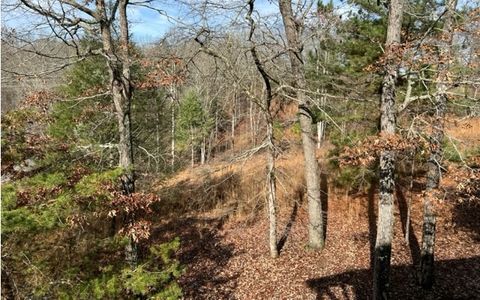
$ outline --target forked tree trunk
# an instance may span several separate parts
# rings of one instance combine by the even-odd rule
[[[131,107],[132,89],[130,71],[129,40],[127,13],[128,0],[120,0],[118,8],[119,14],[120,36],[120,45],[118,55],[114,52],[114,49],[110,23],[106,21],[108,19],[104,0],[98,0],[96,4],[98,14],[103,21],[100,24],[102,38],[103,50],[107,59],[112,95],[116,113],[119,137],[118,147],[119,155],[119,165],[124,171],[121,177],[122,190],[125,195],[129,195],[135,192],[135,179],[131,130]],[[132,269],[136,267],[138,260],[137,244],[131,238],[125,248],[126,261]],[[130,215],[127,215],[125,222],[130,225],[133,221]]]
[[[380,156],[380,175],[379,183],[380,195],[378,209],[377,234],[376,236],[374,270],[374,299],[388,299],[390,274],[391,250],[393,235],[393,231],[394,217],[393,213],[394,205],[394,193],[395,183],[394,179],[395,171],[395,155],[394,151],[388,150],[382,150]],[[381,134],[384,136],[395,134],[396,121],[395,116],[395,99],[397,72],[398,64],[396,54],[399,49],[403,10],[403,0],[390,0],[389,7],[387,37],[385,46],[386,52],[385,72],[382,83],[381,106],[380,104],[381,115],[380,124]]]
[[[314,249],[322,249],[324,246],[323,222],[321,200],[320,195],[321,191],[320,186],[320,172],[316,156],[316,143],[312,128],[313,124],[313,117],[311,111],[311,103],[307,99],[305,92],[306,84],[302,53],[303,46],[301,40],[302,24],[295,19],[292,9],[292,0],[279,0],[279,5],[285,30],[292,73],[294,77],[293,85],[296,89],[296,95],[299,103],[298,110],[302,141],[305,165],[305,175],[307,192],[309,223],[308,229],[309,235],[309,246]]]
[[[444,24],[442,37],[440,39],[437,77],[436,80],[436,86],[437,90],[434,99],[435,110],[430,139],[430,153],[427,165],[428,166],[426,187],[427,191],[424,198],[424,216],[422,234],[422,242],[420,268],[420,283],[424,289],[428,289],[432,288],[434,281],[434,251],[435,245],[436,215],[432,201],[436,201],[441,178],[441,165],[443,153],[442,144],[444,137],[444,123],[447,100],[447,86],[449,63],[451,59],[451,53],[450,49],[453,37],[453,24],[454,14],[457,2],[456,0],[448,0],[446,4],[445,20]]]

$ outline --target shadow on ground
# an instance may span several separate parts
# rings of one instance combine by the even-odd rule
[[[436,282],[432,291],[424,291],[416,285],[414,266],[393,266],[391,272],[391,299],[480,299],[480,257],[471,257],[473,258],[451,260],[437,261],[435,267]],[[321,278],[313,278],[306,281],[308,287],[315,291],[317,295],[317,299],[372,299],[371,294],[372,272],[368,269],[361,269]]]
[[[190,217],[181,219],[173,219],[156,227],[152,236],[152,242],[165,242],[171,240],[176,236],[180,236],[181,244],[180,249],[177,254],[177,257],[186,270],[185,274],[180,278],[180,284],[182,288],[184,299],[231,299],[236,286],[236,281],[238,274],[227,276],[221,273],[234,253],[233,245],[224,243],[219,232],[223,224],[223,219]]]

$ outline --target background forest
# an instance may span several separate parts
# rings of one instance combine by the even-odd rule
[[[351,0],[347,1],[238,0],[230,1],[54,0],[2,0],[1,65],[2,70],[1,175],[1,299],[473,299],[480,298],[480,10],[478,1]],[[148,21],[153,16],[166,21],[159,38],[140,40],[135,17],[145,17],[142,28],[159,26]]]

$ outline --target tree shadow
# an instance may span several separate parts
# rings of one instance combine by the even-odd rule
[[[420,263],[421,253],[420,245],[418,240],[413,229],[411,216],[410,218],[408,244],[410,251],[413,263],[416,267]],[[400,186],[397,186],[396,191],[400,214],[401,223],[402,223],[403,236],[405,236],[407,223],[408,205]]]
[[[281,252],[287,240],[297,216],[298,212],[298,206],[301,206],[303,202],[304,193],[302,189],[298,189],[298,201],[294,201],[294,205],[288,221],[282,234],[277,244],[277,248],[279,252]]]
[[[369,235],[369,239],[370,261],[370,269],[373,275],[373,273],[375,254],[376,229],[376,221],[375,204],[376,182],[372,182],[368,191],[368,213]]]
[[[186,272],[181,277],[179,281],[183,293],[184,299],[229,299],[233,298],[233,292],[236,287],[236,280],[240,274],[234,274],[226,275],[227,262],[234,256],[234,248],[233,244],[226,244],[223,242],[219,232],[223,224],[223,219],[188,217],[186,218],[172,218],[169,222],[164,222],[154,229],[151,239],[151,243],[158,243],[167,242],[178,236],[181,242],[180,248],[176,255],[182,266],[186,267]]]
[[[392,266],[391,274],[391,299],[480,299],[480,257],[472,257],[470,258],[440,261],[436,262],[436,282],[432,291],[424,291],[416,284],[416,280],[414,274],[414,267],[410,265]],[[330,276],[319,278],[308,279],[306,283],[309,288],[316,292],[318,299],[372,299],[372,294],[371,273],[369,269],[361,269]]]
[[[467,231],[475,241],[480,241],[480,170],[476,170],[470,178],[465,180],[462,184],[463,187],[453,193],[454,196],[457,200],[453,209],[452,216],[452,222],[454,225],[454,229],[458,228]]]
[[[286,242],[296,218],[298,210],[298,206],[297,202],[294,202],[294,204],[288,223],[287,223],[283,232],[277,244],[277,248],[279,252],[281,252]]]
[[[456,204],[454,207],[452,214],[452,222],[454,226],[454,231],[458,228],[467,231],[474,240],[478,242],[480,241],[480,204],[479,197],[476,202],[473,202],[466,200]]]
[[[323,225],[323,231],[324,237],[323,235],[324,241],[325,241],[327,237],[327,233],[328,213],[328,198],[329,194],[328,187],[328,179],[327,174],[322,172],[320,176],[320,186],[321,192],[320,197],[322,209]]]

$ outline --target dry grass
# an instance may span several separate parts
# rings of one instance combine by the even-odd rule
[[[174,210],[181,213],[192,211],[206,211],[214,209],[223,214],[233,215],[239,218],[247,218],[251,220],[257,216],[260,209],[264,207],[265,197],[266,162],[265,153],[258,153],[251,158],[233,163],[215,162],[207,165],[190,168],[179,173],[165,182],[157,183],[155,190],[160,194],[164,211]],[[278,203],[279,207],[291,207],[293,202],[298,200],[299,195],[303,190],[303,156],[299,148],[279,156],[277,163],[277,179]]]
[[[480,139],[480,118],[467,118],[469,119],[458,120],[454,120],[447,123],[446,130],[448,134],[456,138],[464,141],[470,143],[479,145]]]

